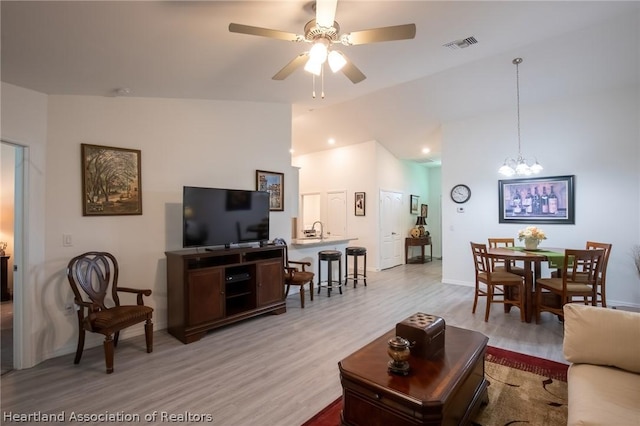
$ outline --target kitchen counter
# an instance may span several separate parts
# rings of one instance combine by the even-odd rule
[[[341,237],[325,237],[321,239],[318,237],[313,237],[311,238],[304,238],[294,239],[290,242],[292,246],[305,247],[313,247],[327,245],[333,245],[346,243],[353,240],[357,240],[357,238]]]

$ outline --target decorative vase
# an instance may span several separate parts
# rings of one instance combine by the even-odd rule
[[[526,239],[524,240],[525,244],[525,249],[528,250],[537,250],[539,242],[537,239]]]
[[[410,366],[407,360],[409,359],[410,353],[410,347],[411,345],[409,341],[399,336],[396,336],[388,341],[388,347],[387,352],[391,359],[388,363],[388,371],[391,373],[405,376],[409,374]]]

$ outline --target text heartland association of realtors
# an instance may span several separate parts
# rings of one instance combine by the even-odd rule
[[[47,413],[38,411],[30,413],[14,413],[10,411],[2,413],[3,422],[30,423],[50,422],[71,423],[75,422],[80,423],[99,423],[124,422],[173,423],[194,422],[211,423],[214,419],[213,415],[206,413],[192,413],[187,411],[179,413],[171,413],[164,411],[155,411],[144,414],[105,411],[104,413],[81,413],[72,411],[68,413],[64,411],[57,413]]]

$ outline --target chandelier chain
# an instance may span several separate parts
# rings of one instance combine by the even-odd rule
[[[517,91],[516,89],[517,95],[517,121],[518,143],[518,154],[520,158],[522,156],[521,151],[521,141],[520,118],[520,101],[519,78],[519,62],[516,61],[516,81]]]
[[[522,62],[522,58],[515,58],[512,62],[516,67],[516,91],[517,123],[518,154],[515,159],[507,157],[498,172],[506,176],[519,175],[525,175],[536,174],[543,170],[543,168],[539,163],[535,157],[531,162],[522,156],[521,141],[521,124],[520,101],[519,68],[519,66]]]

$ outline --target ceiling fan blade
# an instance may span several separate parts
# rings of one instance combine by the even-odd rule
[[[414,39],[416,32],[416,28],[415,24],[403,24],[405,25],[391,26],[353,32],[345,36],[349,44],[354,45],[358,45],[370,43],[388,41],[410,39]]]
[[[283,80],[286,78],[297,69],[303,66],[306,62],[308,58],[308,53],[306,52],[300,54],[292,60],[272,77],[273,80]]]
[[[333,26],[334,22],[337,5],[337,0],[316,0],[316,23],[318,26],[325,27],[329,28]]]
[[[234,23],[229,23],[229,31],[231,32],[252,35],[260,36],[283,40],[290,41],[298,41],[299,37],[297,34],[276,30],[269,29],[258,27]]]
[[[341,70],[352,82],[352,83],[357,84],[367,78],[352,62],[352,61],[343,54],[343,55],[347,61]]]

